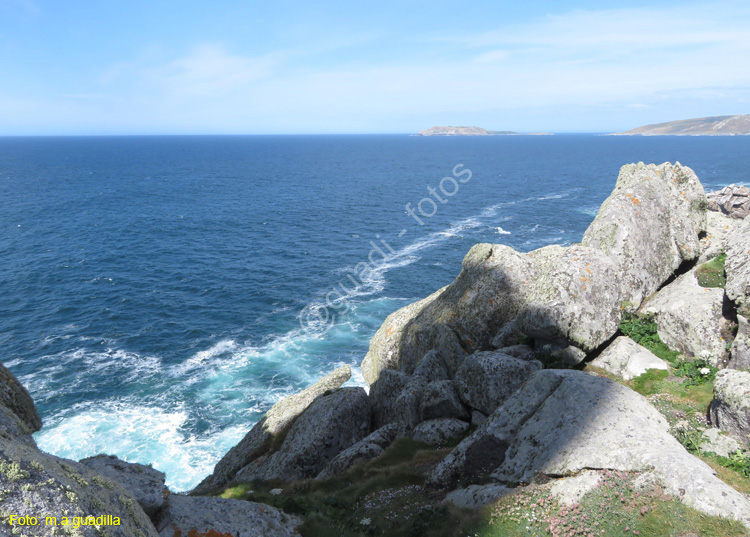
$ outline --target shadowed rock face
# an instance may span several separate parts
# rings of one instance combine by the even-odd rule
[[[236,478],[242,481],[251,481],[255,479],[291,481],[317,476],[331,460],[344,450],[357,443],[369,434],[371,422],[371,405],[366,393],[362,388],[340,388],[329,395],[325,395],[315,400],[294,423],[285,439],[277,451],[269,455],[264,455],[253,461],[238,472]]]
[[[32,399],[26,390],[9,370],[0,363],[0,406],[3,406],[12,411],[21,421],[30,434],[37,431],[42,427],[42,422],[39,416]]]
[[[679,164],[647,165],[641,163],[623,167],[614,190],[587,231],[582,244],[564,248],[552,245],[523,255],[504,245],[479,244],[473,247],[464,259],[462,271],[452,284],[421,301],[403,308],[388,317],[371,341],[369,350],[362,363],[364,379],[372,385],[384,369],[395,369],[411,375],[427,352],[437,349],[445,358],[518,343],[522,335],[563,348],[570,346],[578,356],[595,349],[615,334],[623,309],[632,310],[666,281],[683,262],[695,259],[700,255],[699,233],[706,228],[704,191],[693,171]]]
[[[197,493],[206,493],[217,487],[227,484],[242,468],[268,451],[275,436],[283,434],[292,424],[312,403],[316,399],[328,391],[336,390],[351,377],[351,370],[348,365],[337,369],[308,388],[290,396],[276,403],[239,443],[230,450],[216,465],[212,474],[206,478],[193,490]]]

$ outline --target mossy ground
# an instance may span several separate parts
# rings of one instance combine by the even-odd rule
[[[277,482],[237,484],[228,488],[222,493],[222,497],[256,501],[279,507],[288,513],[303,517],[304,523],[299,532],[305,537],[378,535],[399,536],[427,535],[441,537],[460,535],[473,535],[476,528],[482,525],[482,514],[455,508],[442,504],[443,495],[425,488],[426,477],[435,466],[451,451],[452,447],[436,449],[410,439],[399,439],[376,460],[357,465],[340,476],[324,480],[307,480],[290,483]],[[275,488],[283,490],[279,495],[270,493]]]
[[[702,287],[711,288],[724,288],[726,283],[725,266],[726,254],[722,254],[699,266],[696,271],[699,283]]]
[[[222,497],[255,501],[275,506],[304,519],[300,532],[305,537],[404,536],[449,537],[616,536],[698,536],[729,537],[746,535],[746,529],[738,523],[703,515],[668,496],[659,487],[635,487],[636,474],[605,472],[602,484],[584,497],[578,506],[568,507],[560,504],[549,494],[550,480],[518,486],[513,494],[476,511],[459,509],[442,502],[444,494],[425,486],[426,475],[450,452],[451,448],[438,449],[407,439],[399,439],[380,458],[356,466],[339,476],[325,480],[306,480],[293,483],[259,482],[233,485],[222,492]]]
[[[746,535],[746,529],[739,523],[703,515],[664,493],[658,486],[638,484],[638,474],[607,471],[601,474],[601,482],[596,488],[584,496],[580,503],[568,506],[560,504],[549,492],[549,485],[534,485],[520,489],[515,495],[501,499],[497,504],[485,508],[489,515],[489,525],[474,535],[478,537],[532,537],[539,536],[566,537],[592,537],[596,536],[619,537],[640,535],[649,537],[674,536],[697,536],[725,537]]]

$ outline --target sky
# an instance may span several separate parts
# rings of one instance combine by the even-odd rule
[[[474,125],[493,130],[565,132],[613,132],[651,123],[706,116],[750,113],[750,2],[737,0],[710,2],[642,1],[517,1],[382,0],[378,2],[290,1],[94,0],[0,0],[0,135],[220,134],[411,133],[436,125]]]

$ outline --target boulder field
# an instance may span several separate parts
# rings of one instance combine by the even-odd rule
[[[671,364],[621,332],[622,321],[640,317],[654,324],[662,344],[716,373],[713,402],[704,410],[713,427],[703,433],[706,451],[728,455],[750,448],[750,263],[750,221],[727,209],[742,205],[722,193],[711,212],[705,192],[693,170],[678,164],[623,166],[614,190],[578,244],[520,253],[504,245],[479,244],[470,249],[454,282],[424,299],[390,314],[374,336],[361,367],[369,389],[341,386],[352,376],[348,366],[336,370],[310,387],[275,404],[190,495],[171,494],[164,484],[164,475],[150,467],[99,455],[76,463],[38,451],[31,434],[42,426],[31,397],[6,368],[0,367],[0,533],[12,535],[8,516],[65,513],[74,518],[105,513],[118,517],[120,526],[81,525],[78,536],[299,536],[302,519],[265,504],[212,496],[238,483],[322,481],[381,457],[398,438],[409,438],[434,447],[441,457],[430,469],[425,485],[430,495],[466,510],[494,502],[533,482],[553,483],[548,490],[564,505],[575,505],[610,472],[627,473],[645,487],[652,485],[700,513],[735,520],[750,528],[750,498],[720,479],[713,468],[686,450],[655,403],[626,384],[645,375],[671,375]],[[707,288],[698,275],[699,267],[720,262],[724,284]],[[24,535],[53,535],[41,525],[24,527]]]

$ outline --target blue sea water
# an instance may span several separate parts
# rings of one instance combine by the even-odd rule
[[[0,138],[0,358],[29,389],[44,419],[44,428],[35,436],[41,448],[72,460],[104,452],[164,470],[174,491],[196,485],[276,400],[309,384],[342,363],[358,367],[372,336],[388,313],[447,284],[458,274],[464,254],[476,242],[504,243],[524,252],[550,244],[577,242],[612,189],[620,166],[629,162],[679,161],[695,169],[707,190],[750,180],[750,137],[712,138],[632,138],[586,135],[432,138],[397,135],[365,136],[280,136]],[[421,224],[404,210],[429,196],[430,186],[444,202],[422,202]],[[341,284],[353,292],[341,300]],[[351,382],[363,383],[358,371]]]

